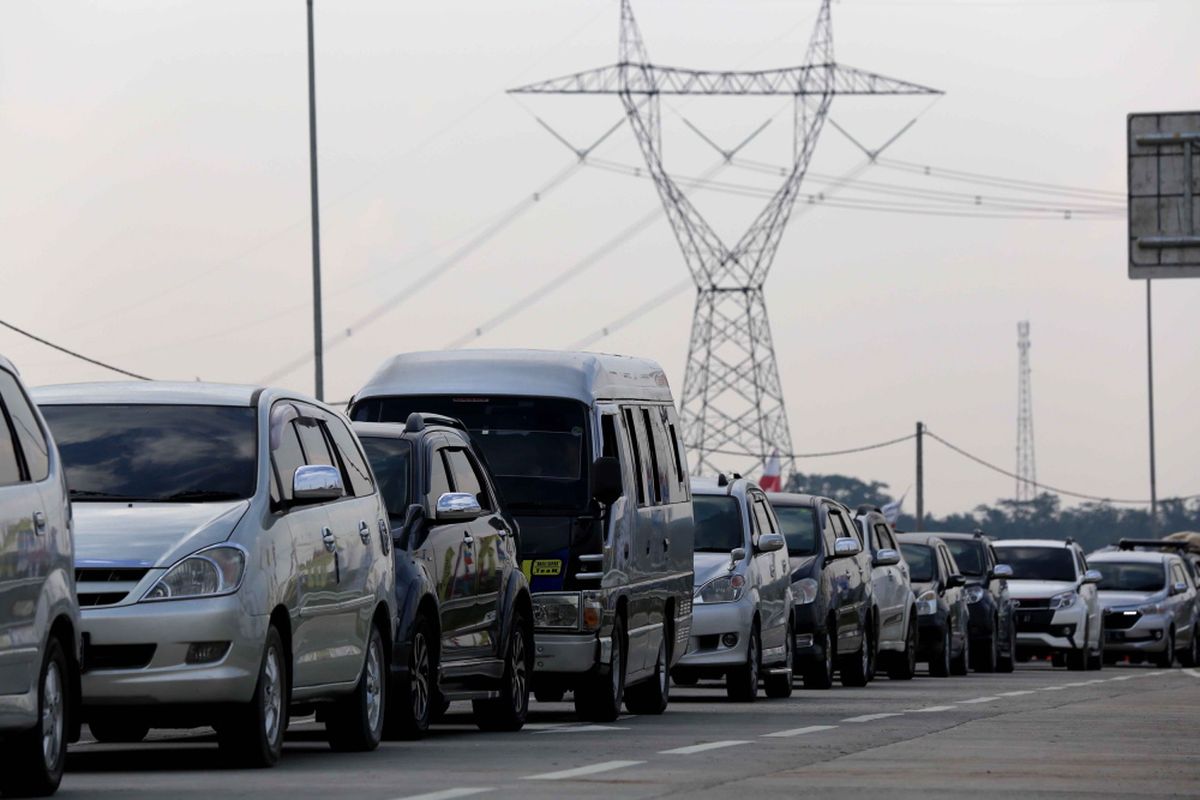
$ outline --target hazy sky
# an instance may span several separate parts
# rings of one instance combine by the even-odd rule
[[[0,14],[0,318],[127,369],[159,378],[258,382],[311,349],[305,23],[303,1],[4,2]],[[617,98],[507,97],[505,88],[616,61],[617,0],[317,1],[318,109],[327,333],[333,338],[394,294],[406,300],[328,349],[326,397],[344,400],[389,353],[447,346],[588,256],[660,206],[650,182],[588,166],[575,171],[534,203],[528,200],[575,160],[533,119],[536,113],[581,147],[621,117]],[[1147,497],[1144,285],[1127,280],[1124,219],[995,219],[802,206],[786,234],[768,286],[768,300],[796,451],[824,451],[902,436],[919,420],[955,443],[1011,469],[1014,463],[1018,319],[1031,320],[1038,477],[1046,483],[1105,496]],[[834,4],[835,47],[840,62],[944,89],[943,99],[836,99],[832,117],[867,145],[879,144],[919,113],[920,121],[887,152],[892,159],[958,170],[1123,193],[1125,113],[1200,107],[1200,4],[1192,0],[843,0]],[[672,234],[662,216],[583,266],[579,275],[475,340],[478,346],[567,347],[687,277]],[[759,68],[801,63],[817,0],[640,0],[634,5],[654,62],[696,67]],[[1159,495],[1200,493],[1200,279],[1155,284]],[[786,100],[677,98],[663,103],[668,168],[700,176],[719,159],[680,120],[684,116],[727,147],[774,118],[743,156],[775,165],[788,159],[791,134]],[[680,391],[693,297],[687,290],[594,347],[659,359]],[[941,514],[1012,495],[1013,483],[928,443],[926,508]],[[33,384],[107,379],[111,375],[0,329],[0,348]],[[888,482],[899,493],[913,482],[913,447],[910,443],[872,453],[802,462],[802,471],[838,471]],[[701,190],[692,196],[722,234],[734,239],[764,201]],[[1009,191],[938,180],[876,164],[858,178],[895,186],[1011,196]],[[862,154],[827,126],[811,168],[817,176],[840,175],[860,165]],[[641,161],[631,133],[623,127],[595,157],[630,165]],[[432,281],[417,281],[491,226],[500,230]],[[773,188],[771,176],[727,166],[717,180]],[[311,365],[304,364],[279,381],[311,392]],[[1034,203],[1065,207],[1122,202],[1029,196]],[[844,196],[877,202],[925,202],[859,190]]]

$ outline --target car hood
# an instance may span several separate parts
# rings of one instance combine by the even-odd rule
[[[1038,598],[1048,598],[1064,592],[1076,590],[1077,586],[1074,582],[1061,581],[1017,580],[1009,579],[1008,584],[1010,596],[1015,599]]]
[[[934,582],[914,582],[910,584],[914,595],[918,596],[925,591],[932,589],[934,586]]]
[[[704,585],[713,579],[722,575],[729,574],[730,557],[729,553],[717,553],[701,552],[693,554],[694,574],[694,585],[698,588]]]
[[[1100,603],[1103,608],[1108,608],[1126,606],[1134,606],[1158,601],[1162,599],[1161,592],[1143,592],[1104,590],[1098,593]]]
[[[187,503],[80,503],[73,503],[75,556],[77,565],[118,562],[148,566],[168,567],[182,557],[202,548],[228,540],[249,507],[249,500],[225,502]]]

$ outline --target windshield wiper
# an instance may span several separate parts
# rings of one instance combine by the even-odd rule
[[[198,502],[243,499],[239,493],[226,490],[185,490],[169,495],[161,500],[165,502]]]
[[[69,492],[69,498],[111,500],[115,501],[132,502],[137,498],[100,491],[72,489]]]

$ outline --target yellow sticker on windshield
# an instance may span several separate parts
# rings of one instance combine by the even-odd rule
[[[533,561],[531,571],[532,576],[550,577],[559,575],[562,570],[562,561],[557,559],[543,559]]]

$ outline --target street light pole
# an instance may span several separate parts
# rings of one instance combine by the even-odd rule
[[[1149,414],[1149,443],[1151,510],[1150,528],[1152,535],[1157,535],[1158,528],[1156,472],[1155,433],[1153,366],[1151,289],[1152,280],[1146,279],[1146,315],[1147,337],[1148,396]]]
[[[314,353],[315,380],[314,395],[319,400],[323,400],[323,346],[320,247],[316,115],[314,42],[313,25],[313,0],[307,0],[308,89],[309,105],[312,254],[313,289]]]

